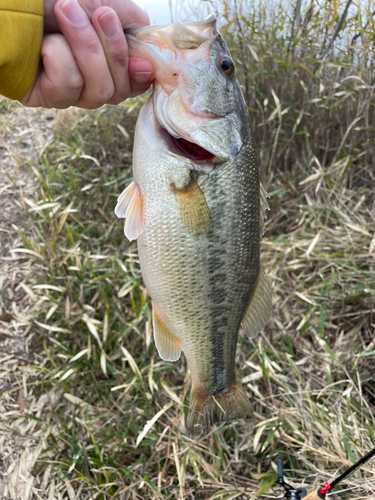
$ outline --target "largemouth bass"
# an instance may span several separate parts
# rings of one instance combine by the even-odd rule
[[[186,426],[191,435],[199,435],[216,424],[251,415],[252,406],[243,389],[236,380],[235,359],[239,330],[241,325],[248,335],[255,335],[265,326],[271,314],[271,289],[260,262],[260,247],[265,211],[267,207],[265,193],[261,186],[251,135],[247,108],[238,82],[228,48],[217,29],[214,15],[201,22],[134,29],[127,36],[130,54],[150,60],[156,69],[156,76],[151,97],[141,110],[137,122],[134,142],[133,171],[134,180],[119,197],[115,212],[118,217],[125,217],[125,234],[129,240],[137,239],[141,271],[153,306],[153,330],[156,347],[162,359],[176,362],[184,351],[191,374],[192,386]]]

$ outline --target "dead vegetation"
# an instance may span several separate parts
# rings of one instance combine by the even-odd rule
[[[37,187],[29,165],[38,161],[40,148],[45,145],[50,134],[54,112],[45,111],[42,115],[39,110],[27,110],[12,102],[3,100],[0,106],[1,133],[0,138],[0,351],[0,498],[29,498],[34,481],[33,468],[42,451],[47,447],[48,432],[45,423],[49,421],[53,408],[54,391],[47,391],[39,397],[35,396],[33,387],[41,383],[40,376],[47,361],[45,354],[33,346],[33,338],[36,332],[32,328],[36,307],[36,297],[32,290],[35,280],[33,273],[35,267],[32,252],[24,247],[24,239],[29,232],[29,225],[22,201],[22,195],[33,196]]]

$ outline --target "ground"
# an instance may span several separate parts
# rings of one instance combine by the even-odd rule
[[[38,384],[39,374],[49,360],[42,349],[35,349],[33,342],[34,333],[32,320],[37,307],[36,297],[32,290],[34,283],[32,276],[32,268],[33,264],[27,251],[18,249],[25,247],[22,236],[28,236],[28,223],[24,208],[24,197],[34,196],[36,188],[35,178],[29,165],[38,161],[41,149],[46,143],[51,133],[55,113],[50,111],[29,110],[8,101],[2,109],[2,123],[0,143],[0,326],[0,416],[0,498],[29,499],[32,488],[36,486],[33,471],[36,462],[47,445],[48,427],[44,425],[50,418],[56,399],[56,390],[50,390],[36,398],[30,391],[34,384]]]
[[[374,293],[375,217],[371,191],[343,188],[327,175],[306,174],[305,178],[285,182],[276,177],[267,188],[272,195],[261,260],[273,282],[273,317],[263,333],[253,340],[240,338],[237,363],[238,373],[256,410],[251,421],[226,425],[195,441],[183,432],[190,378],[183,360],[175,364],[161,362],[151,340],[150,307],[139,271],[135,244],[129,245],[123,236],[121,223],[112,216],[116,197],[130,179],[131,145],[137,102],[118,109],[108,107],[96,112],[27,110],[6,100],[1,102],[0,189],[0,273],[0,497],[14,499],[167,498],[275,498],[270,487],[275,481],[275,460],[283,457],[288,481],[311,490],[341,472],[374,446]],[[343,489],[355,488],[347,494],[333,495],[334,499],[375,497],[374,467],[370,464],[347,480]],[[154,425],[146,425],[157,414]]]

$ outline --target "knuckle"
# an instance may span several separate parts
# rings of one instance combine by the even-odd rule
[[[86,99],[91,109],[97,108],[103,105],[109,101],[112,97],[114,93],[114,88],[113,83],[112,85],[99,87],[94,91],[89,94]]]
[[[64,37],[60,34],[49,34],[44,36],[41,50],[41,54],[43,58],[49,58],[53,59],[55,56],[55,54],[61,51],[66,52],[68,46],[67,42]]]
[[[84,49],[90,57],[97,57],[97,56],[102,54],[102,46],[99,39],[96,34],[93,34],[89,36],[84,40]]]
[[[81,91],[84,85],[84,81],[82,75],[77,73],[78,72],[73,72],[70,76],[66,85],[67,89],[67,90],[71,91],[75,93]]]
[[[113,83],[112,85],[100,88],[98,92],[98,96],[100,101],[104,104],[105,103],[112,98],[112,97],[114,93],[114,88]]]
[[[108,104],[112,104],[115,105],[119,104],[125,100],[128,96],[129,95],[123,96],[116,93],[108,102]]]
[[[68,92],[76,92],[81,91],[84,85],[84,79],[79,69],[75,64],[72,64],[68,67],[66,67],[64,86]]]
[[[58,44],[62,43],[67,44],[65,37],[60,33],[49,33],[44,35],[43,42],[48,48],[53,47],[57,44]]]
[[[121,50],[118,50],[113,53],[111,57],[113,65],[117,67],[124,68],[124,69],[128,67],[129,58],[125,51]]]

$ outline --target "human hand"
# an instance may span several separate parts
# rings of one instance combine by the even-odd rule
[[[150,85],[154,76],[154,69],[150,62],[139,58],[129,58],[127,45],[123,32],[123,28],[143,26],[149,24],[148,15],[130,0],[106,0],[107,5],[112,4],[116,11],[109,6],[98,7],[99,0],[45,0],[45,28],[54,31],[62,30],[58,33],[47,34],[43,40],[41,52],[41,67],[31,89],[20,101],[24,106],[65,108],[72,105],[89,109],[100,107],[105,103],[117,104],[127,98],[143,93]]]

